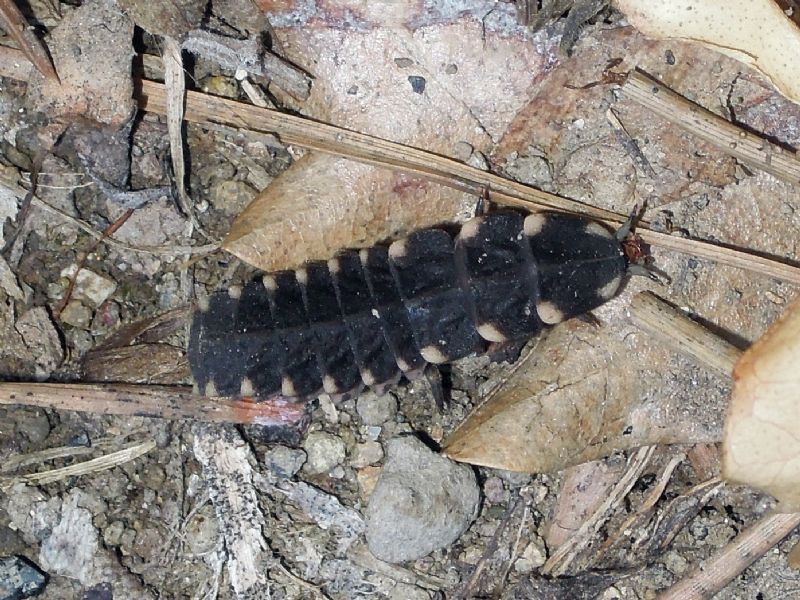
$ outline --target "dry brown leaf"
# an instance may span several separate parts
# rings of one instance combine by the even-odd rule
[[[657,395],[664,385],[656,373],[646,370],[650,363],[663,367],[665,358],[643,343],[631,347],[608,328],[599,328],[574,320],[558,326],[533,348],[529,356],[516,364],[514,373],[443,443],[443,452],[451,458],[479,465],[532,473],[558,471],[570,466],[604,457],[618,450],[660,443],[693,443],[718,439],[720,435],[714,424],[720,417],[714,410],[692,403],[690,398],[661,398]]]
[[[740,359],[734,371],[734,390],[725,429],[723,448],[723,476],[730,481],[749,484],[766,491],[776,497],[781,503],[782,512],[800,511],[800,301],[796,301],[785,313]]]
[[[384,240],[402,235],[415,229],[463,219],[473,212],[476,199],[447,188],[384,169],[380,169],[331,155],[314,153],[306,155],[271,183],[238,217],[223,244],[223,248],[249,263],[267,271],[274,271],[296,267],[309,260],[329,258],[341,249],[367,247]]]
[[[634,26],[649,36],[694,41],[732,57],[755,68],[768,78],[785,96],[800,104],[800,68],[797,61],[789,57],[800,56],[800,29],[783,11],[774,0],[674,0],[670,2],[654,2],[650,0],[616,0],[616,4]]]
[[[364,4],[348,8],[363,27],[356,29],[341,20],[341,13],[327,5],[319,6],[309,25],[310,13],[269,15],[288,60],[315,76],[310,98],[297,108],[314,119],[468,161],[472,150],[488,153],[526,100],[546,57],[531,43],[530,32],[511,21],[483,22],[459,11],[442,11],[414,3]],[[312,156],[297,162],[242,214],[223,247],[261,269],[272,270],[294,267],[310,258],[328,258],[340,248],[370,245],[415,229],[467,217],[476,197],[383,168],[353,164],[338,158]],[[496,14],[512,13],[513,7],[500,5]]]

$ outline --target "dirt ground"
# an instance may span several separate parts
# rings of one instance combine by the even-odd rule
[[[393,565],[374,559],[365,544],[363,519],[391,440],[414,433],[434,449],[462,422],[494,383],[508,375],[510,365],[479,357],[456,362],[447,374],[452,400],[439,412],[425,381],[405,382],[383,396],[372,393],[336,405],[323,399],[313,410],[308,436],[296,445],[263,442],[242,427],[0,406],[0,556],[23,555],[50,575],[41,599],[162,598],[319,598],[342,599],[557,598],[649,599],[688,573],[775,506],[771,498],[741,486],[725,486],[682,528],[668,549],[653,557],[630,557],[573,573],[556,589],[540,570],[553,551],[546,542],[564,473],[526,474],[481,467],[472,468],[481,491],[477,517],[457,540],[423,557]],[[597,80],[608,60],[624,55],[625,66],[642,65],[697,102],[789,146],[800,146],[800,109],[739,63],[688,44],[647,41],[613,12],[585,27],[570,58],[555,54],[564,24],[559,22],[523,40],[540,58],[506,124],[485,123],[483,152],[492,172],[606,209],[627,213],[636,201],[648,200],[645,218],[662,228],[798,261],[798,188],[747,167],[619,99],[608,86],[581,92],[575,87]],[[171,198],[161,197],[135,209],[110,243],[97,243],[77,222],[102,232],[126,211],[94,185],[73,152],[43,154],[36,195],[60,214],[35,201],[0,265],[0,381],[80,380],[87,353],[123,325],[179,308],[218,288],[247,280],[256,270],[226,252],[194,253],[186,247],[207,244]],[[650,288],[713,327],[741,349],[759,337],[798,293],[791,284],[654,247],[655,264],[671,278],[665,286],[638,277],[596,315],[602,333],[630,350],[629,361],[614,366],[622,376],[651,382],[643,398],[668,412],[692,404],[708,407],[708,437],[718,435],[730,384],[693,362],[642,338],[627,316],[632,295]],[[212,242],[220,240],[249,202],[303,152],[267,135],[190,122],[185,127],[189,187],[197,220]],[[237,595],[229,525],[220,514],[220,475],[209,468],[208,446],[221,440],[240,451],[249,470],[241,478],[252,492],[265,547],[261,591]],[[36,144],[49,124],[48,115],[32,112],[27,83],[2,76],[0,92],[0,220],[8,219],[1,242],[9,241],[30,179]],[[737,577],[718,598],[771,600],[800,597],[800,573],[788,565],[787,554],[800,539],[796,532]],[[170,186],[168,130],[164,116],[140,112],[132,123],[129,190]],[[179,350],[127,363],[126,377],[141,383],[191,384],[185,357],[185,327],[162,340]],[[150,441],[149,451],[116,467],[38,485],[20,485],[15,476],[66,466]],[[662,447],[597,537],[605,540],[654,488],[665,464],[690,446]],[[195,88],[239,97],[232,72],[200,58],[190,67]],[[716,472],[698,473],[696,463],[683,461],[676,467],[657,509]],[[655,171],[648,176],[635,164],[609,128],[606,112],[612,106]],[[303,42],[303,24],[273,23],[288,52]],[[342,87],[319,58],[316,86],[324,90]],[[309,20],[316,33],[306,52],[331,47],[326,28]],[[471,12],[446,17],[468,30],[481,27]],[[313,503],[303,482],[324,493],[327,509]],[[151,52],[157,45],[145,35],[137,50]],[[623,465],[630,451],[616,453],[606,462]],[[420,148],[437,136],[428,132],[414,140]],[[352,59],[344,42],[337,57]],[[54,458],[35,453],[62,448]],[[443,18],[418,29],[442,27]],[[476,100],[471,115],[486,108]],[[77,264],[84,275],[72,282]]]

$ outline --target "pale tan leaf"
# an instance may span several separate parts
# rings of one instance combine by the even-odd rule
[[[781,511],[800,511],[800,302],[794,302],[778,322],[743,355],[734,369],[734,388],[729,414],[726,422],[723,449],[723,475],[728,480],[752,485],[770,493],[781,501]]]
[[[768,78],[786,97],[800,104],[800,66],[797,61],[787,58],[800,56],[800,30],[782,10],[774,0],[676,0],[669,2],[654,2],[650,0],[616,0],[616,4],[634,26],[647,35],[659,38],[672,38],[698,42],[738,60],[755,68]]]
[[[477,408],[460,427],[443,442],[443,452],[453,459],[491,467],[524,472],[550,472],[607,456],[615,451],[662,443],[692,443],[719,439],[721,433],[714,424],[722,417],[716,407],[696,402],[694,397],[683,396],[680,403],[663,396],[664,383],[658,372],[648,369],[652,365],[663,365],[668,358],[644,338],[628,343],[609,328],[599,328],[574,320],[559,325],[534,347],[528,356],[518,362],[512,375]]]
[[[465,219],[474,211],[476,197],[386,169],[380,169],[331,155],[314,153],[306,155],[271,183],[238,217],[223,243],[223,248],[249,263],[267,271],[295,268],[309,260],[328,259],[341,249],[367,247],[390,238],[395,238],[416,229]]]

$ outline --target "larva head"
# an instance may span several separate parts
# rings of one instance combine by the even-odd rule
[[[553,324],[587,312],[606,302],[618,292],[627,269],[627,265],[621,244],[611,231],[595,221],[569,215],[536,213],[528,216],[525,221],[525,231],[537,268],[538,286],[537,311],[543,322]]]

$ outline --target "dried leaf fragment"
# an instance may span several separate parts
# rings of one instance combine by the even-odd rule
[[[787,98],[800,104],[800,68],[797,61],[787,58],[800,55],[800,30],[773,0],[677,0],[670,2],[653,2],[649,0],[616,0],[617,6],[635,27],[647,35],[659,38],[672,38],[698,42],[755,68],[768,78]]]
[[[662,369],[671,359],[659,345],[650,344],[646,336],[621,335],[611,327],[594,327],[574,318],[553,328],[513,367],[513,371],[442,444],[443,452],[452,459],[495,468],[534,473],[551,472],[607,456],[616,451],[660,444],[688,444],[721,440],[722,405],[709,395],[698,398],[689,387],[681,390],[679,403],[662,393],[671,368]]]
[[[723,476],[728,480],[752,485],[770,493],[781,502],[780,509],[785,512],[800,510],[800,301],[798,301],[742,356],[734,370],[734,388],[723,441]]]

